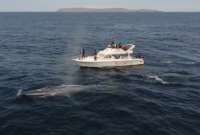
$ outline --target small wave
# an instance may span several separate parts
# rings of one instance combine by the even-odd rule
[[[170,60],[165,60],[167,61],[162,61],[162,63],[167,64],[172,64],[174,62]]]
[[[184,75],[191,75],[191,73],[185,70],[170,70],[164,73],[166,76],[167,74],[170,75],[171,74],[176,76],[179,75],[177,76]]]
[[[22,79],[26,77],[25,75],[22,75],[20,76],[9,77],[4,80],[9,80],[7,81],[12,80],[17,80]]]
[[[197,63],[199,62],[191,61],[186,61],[182,62],[177,62],[177,64],[186,65],[190,66],[195,65],[199,64]]]
[[[165,81],[161,78],[159,76],[153,75],[149,75],[148,78],[153,79],[161,83],[162,84],[169,84],[169,83]]]

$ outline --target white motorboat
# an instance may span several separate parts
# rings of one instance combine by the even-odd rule
[[[134,44],[126,44],[122,45],[120,44],[116,44],[112,42],[108,47],[103,50],[99,51],[98,53],[95,51],[94,55],[90,56],[85,56],[85,50],[83,49],[80,57],[75,59],[72,59],[81,67],[94,67],[98,68],[107,67],[115,67],[126,66],[139,65],[143,65],[144,63],[144,59],[141,57],[137,57],[133,55],[135,46]]]

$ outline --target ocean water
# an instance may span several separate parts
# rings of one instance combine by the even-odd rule
[[[200,131],[200,13],[0,13],[0,135],[101,135],[199,135]],[[127,41],[134,41],[137,46],[135,51],[139,54],[143,55],[145,59],[145,66],[139,66],[101,69],[79,68],[71,59],[79,55],[81,48],[86,48],[87,53],[91,53],[95,49],[103,49],[110,40]]]

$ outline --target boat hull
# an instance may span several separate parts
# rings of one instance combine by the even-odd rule
[[[75,60],[77,64],[81,67],[95,67],[93,68],[97,67],[95,68],[110,67],[116,67],[131,66],[138,65],[142,65],[144,64],[144,60],[140,58],[136,58],[134,59],[122,60],[118,59],[120,60],[115,60],[109,61],[111,60],[97,61],[98,60],[90,61],[79,60],[77,59]]]

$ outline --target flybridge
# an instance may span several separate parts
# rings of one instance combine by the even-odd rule
[[[133,52],[134,47],[135,49],[135,45],[131,44],[122,45],[120,44],[110,44],[112,45],[107,45],[109,46],[105,49],[99,52],[98,55],[117,55],[132,54]]]

